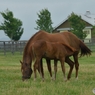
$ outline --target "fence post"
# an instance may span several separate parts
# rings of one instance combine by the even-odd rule
[[[14,56],[14,41],[12,41],[11,47],[11,51]]]
[[[3,42],[4,46],[4,55],[6,55],[6,47],[5,42]]]
[[[22,42],[20,40],[19,42],[19,50],[20,54],[22,54],[21,50],[22,46]]]
[[[0,41],[0,50],[3,51],[4,55],[7,55],[7,51],[12,53],[14,56],[15,52],[15,51],[19,51],[20,53],[21,54],[22,54],[25,46],[27,42],[26,40],[24,41],[16,41],[18,42],[14,41]],[[1,52],[0,51],[0,53],[1,53]]]

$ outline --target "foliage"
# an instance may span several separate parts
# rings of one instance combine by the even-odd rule
[[[93,34],[95,37],[95,26],[93,26],[92,36]]]
[[[52,32],[53,28],[52,25],[53,23],[51,19],[51,13],[47,10],[49,9],[42,9],[38,14],[37,12],[38,18],[36,22],[37,26],[35,29],[38,30],[44,30],[48,32]]]
[[[82,17],[75,14],[72,12],[70,16],[68,18],[69,21],[71,26],[71,30],[75,35],[81,39],[84,39],[86,37],[86,33],[84,32],[83,31],[84,27],[85,29],[85,22],[80,18]]]
[[[4,19],[4,21],[5,22],[1,23],[0,28],[0,30],[4,30],[5,34],[12,40],[16,41],[20,39],[21,35],[23,34],[22,21],[18,20],[20,19],[14,18],[13,12],[8,10],[8,9],[4,12],[0,12],[0,13]]]

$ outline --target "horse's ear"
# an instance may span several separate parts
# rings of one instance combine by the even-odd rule
[[[20,59],[20,63],[22,64],[23,63]]]

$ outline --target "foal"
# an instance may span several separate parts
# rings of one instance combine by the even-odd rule
[[[71,47],[65,44],[58,42],[51,42],[40,40],[37,41],[35,41],[32,45],[33,56],[33,60],[36,59],[34,65],[34,79],[36,79],[36,69],[39,69],[40,74],[42,75],[41,72],[40,61],[42,58],[46,58],[47,60],[47,58],[52,59],[57,62],[58,59],[61,63],[61,66],[63,73],[65,79],[65,67],[64,66],[65,58],[71,55],[75,52],[75,51],[76,50]]]

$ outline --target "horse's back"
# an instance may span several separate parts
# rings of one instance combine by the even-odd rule
[[[44,31],[40,31],[38,32],[31,38],[30,39],[28,43],[31,44],[35,41],[40,40],[42,40],[52,42],[62,42],[73,47],[74,48],[80,49],[79,48],[79,44],[80,44],[79,40],[75,35],[71,33],[66,31],[67,32],[55,33],[48,33]]]
[[[47,55],[46,56],[51,58],[55,58],[58,59],[66,56],[67,54],[66,48],[65,45],[61,44],[63,43],[57,42],[50,42],[46,41],[47,49],[46,48],[46,53]]]
[[[40,40],[50,41],[54,42],[59,41],[57,42],[61,41],[59,42],[65,41],[63,42],[72,41],[76,41],[74,40],[78,41],[79,39],[72,33],[65,31],[66,32],[56,33],[50,33],[40,30],[40,31],[36,33],[33,37],[30,38],[31,41]]]

